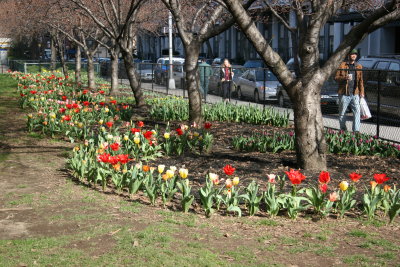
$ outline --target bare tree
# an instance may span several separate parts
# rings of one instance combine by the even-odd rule
[[[201,96],[199,90],[199,83],[198,68],[197,64],[201,47],[209,39],[223,32],[234,24],[234,20],[226,10],[224,6],[217,1],[200,0],[161,0],[174,16],[179,35],[182,41],[185,52],[185,60],[186,82],[185,86],[188,92],[189,98],[189,120],[198,124],[202,122]],[[248,8],[255,0],[251,0],[242,6],[243,9]]]
[[[111,42],[112,44],[109,48],[114,63],[112,65],[112,73],[117,72],[117,64],[119,51],[121,52],[124,60],[125,67],[132,91],[135,97],[137,106],[141,107],[145,106],[144,98],[137,75],[134,62],[133,51],[135,47],[137,34],[142,26],[149,29],[149,21],[155,20],[158,8],[153,4],[157,1],[151,0],[144,1],[136,0],[110,0],[106,1],[102,0],[91,1],[83,0],[69,0],[82,10],[85,15],[93,21]]]
[[[298,31],[298,52],[300,59],[300,76],[294,77],[288,69],[278,53],[274,51],[257,28],[251,17],[242,6],[242,0],[222,0],[234,17],[238,25],[252,43],[259,54],[277,77],[287,91],[294,106],[294,112],[296,140],[296,149],[298,165],[303,168],[310,169],[326,169],[326,144],[324,136],[324,128],[320,104],[320,94],[323,83],[330,77],[352,49],[370,33],[390,22],[400,19],[399,0],[384,1],[380,0],[361,1],[331,0],[312,0],[308,1],[296,0],[280,1],[273,5],[268,5],[272,12],[278,8],[283,2],[289,5],[295,13],[297,22],[294,30]],[[353,26],[336,50],[322,66],[319,65],[319,34],[321,29],[331,17],[339,13],[343,8],[364,9],[364,20]],[[375,9],[369,9],[371,5],[375,5]]]

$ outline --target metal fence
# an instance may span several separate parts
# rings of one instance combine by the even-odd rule
[[[29,60],[10,60],[8,64],[9,64],[9,68],[13,71],[17,71],[25,73],[32,73],[41,72],[45,70],[48,71],[52,69],[52,62],[45,61]],[[66,63],[68,70],[74,71],[76,67],[76,66],[75,62],[72,62],[68,61]],[[96,62],[95,64],[94,62],[94,67],[95,73],[99,74],[100,72],[100,64]],[[60,70],[61,72],[62,66],[61,62],[55,62],[54,64],[56,70]],[[81,65],[83,70],[87,69],[87,63],[82,61]]]
[[[293,114],[289,97],[276,78],[268,69],[258,68],[246,69],[239,65],[232,65],[230,72],[234,74],[229,77],[224,77],[224,70],[219,66],[203,66],[199,65],[199,82],[198,87],[205,102],[212,103],[223,101],[228,101],[236,105],[255,105],[261,108],[271,107],[282,112],[289,112],[293,120]],[[366,99],[372,114],[372,118],[362,122],[360,131],[384,139],[395,142],[400,142],[400,71],[391,71],[362,69]],[[184,66],[182,62],[173,65],[172,78],[175,87],[171,87],[168,61],[167,64],[143,63],[137,63],[136,70],[143,89],[164,94],[187,97],[186,83]],[[321,92],[321,105],[323,113],[324,125],[329,128],[339,129],[338,114],[339,98],[337,92],[338,84],[332,76],[323,86]],[[8,67],[2,67],[5,72],[9,69],[25,72],[35,72],[50,68],[50,62],[27,61],[11,60]],[[104,62],[96,63],[96,71],[105,79],[110,79],[110,62]],[[119,62],[119,78],[120,84],[129,85],[124,65]],[[348,110],[348,117],[347,128],[351,129],[352,115],[351,110]],[[73,70],[75,65],[69,61],[69,69]],[[59,61],[56,67],[61,67]],[[82,67],[85,68],[85,62]]]
[[[212,103],[223,101],[228,101],[236,105],[256,105],[262,108],[271,107],[280,111],[290,113],[293,120],[290,99],[275,76],[268,69],[258,68],[247,69],[237,65],[232,65],[233,77],[226,82],[222,82],[224,73],[220,66],[203,66],[198,67],[199,75],[199,82],[198,87],[205,102]],[[400,142],[400,71],[366,70],[362,70],[364,81],[366,99],[372,114],[372,118],[362,121],[360,131],[389,141]],[[137,73],[143,89],[164,94],[187,97],[188,93],[185,87],[186,82],[183,64],[174,64],[172,75],[175,85],[174,89],[170,87],[169,64],[137,63]],[[328,128],[339,129],[338,115],[339,97],[337,93],[338,84],[332,76],[324,84],[321,91],[321,104],[325,126]],[[350,107],[347,112],[347,129],[351,129],[352,119],[352,113]],[[121,84],[128,84],[123,68],[119,76]],[[109,78],[106,72],[101,72],[105,78]],[[110,67],[101,66],[102,70]]]

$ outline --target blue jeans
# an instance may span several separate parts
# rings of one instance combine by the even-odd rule
[[[353,113],[353,123],[352,128],[353,132],[359,132],[360,130],[360,99],[359,95],[339,95],[339,117],[340,129],[345,131],[347,130],[346,125],[347,116],[346,115],[346,111],[350,103],[350,107]]]

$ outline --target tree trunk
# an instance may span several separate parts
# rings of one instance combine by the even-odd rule
[[[123,49],[121,49],[127,76],[129,80],[130,86],[134,95],[137,107],[142,107],[146,106],[145,103],[143,93],[140,84],[138,80],[137,75],[135,68],[134,60],[132,54],[127,51]]]
[[[64,46],[61,40],[58,41],[58,47],[57,45],[58,51],[60,58],[61,63],[64,76],[68,76],[68,69],[66,64],[64,50]]]
[[[51,43],[50,41],[51,47],[51,64],[50,68],[52,71],[56,70],[57,54],[56,46],[55,42],[55,38],[53,34],[51,37]]]
[[[202,107],[201,96],[199,90],[199,84],[198,61],[199,53],[201,48],[201,44],[196,43],[194,44],[185,46],[185,52],[186,56],[185,61],[185,65],[186,77],[185,88],[188,92],[189,100],[189,120],[191,123],[195,123],[199,125],[202,124],[203,119],[202,114]]]
[[[324,132],[324,128],[320,102],[320,88],[323,84],[316,84],[314,81],[307,84],[303,84],[303,87],[291,102],[294,103],[294,121],[295,127],[297,164],[302,168],[316,170],[327,170],[326,159],[326,144]]]
[[[75,61],[76,66],[75,69],[75,80],[76,84],[80,87],[81,83],[82,83],[81,78],[81,49],[78,45],[76,48]]]
[[[114,95],[117,91],[118,93],[118,75],[119,71],[118,67],[119,61],[118,63],[119,55],[119,49],[118,47],[111,51],[110,50],[111,64],[111,86],[110,95]]]
[[[88,84],[88,88],[90,89],[94,89],[95,87],[95,76],[94,67],[93,54],[88,51],[86,52],[87,58],[87,68]]]

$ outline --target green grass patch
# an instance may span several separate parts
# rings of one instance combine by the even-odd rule
[[[350,236],[362,238],[366,238],[368,237],[368,233],[364,231],[356,229],[354,230],[353,230],[348,233]]]
[[[9,75],[4,74],[0,74],[0,92],[1,96],[14,97],[15,97],[16,93],[16,89],[18,85],[18,82],[10,77]]]
[[[10,154],[11,153],[5,152],[0,152],[0,162],[5,161],[9,158]]]
[[[34,194],[25,194],[20,197],[20,198],[9,201],[8,204],[10,206],[28,205],[32,205],[33,204],[33,200]]]
[[[370,261],[370,259],[366,256],[362,254],[357,254],[355,255],[347,256],[343,258],[343,262],[347,264],[351,264],[364,265],[369,263]]]
[[[33,138],[39,139],[43,139],[46,137],[42,134],[37,132],[31,132],[27,134],[28,137]]]
[[[279,225],[276,221],[269,219],[264,219],[257,221],[257,223],[255,224],[260,225],[269,226],[274,227]]]

